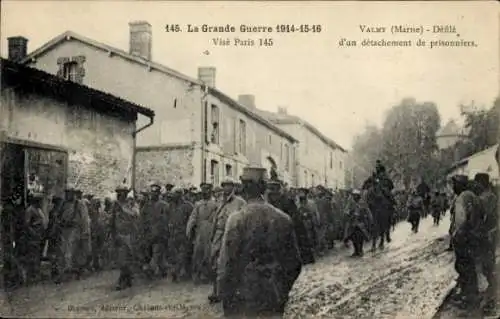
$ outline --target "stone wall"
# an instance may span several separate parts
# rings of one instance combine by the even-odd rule
[[[190,145],[172,145],[170,146],[148,147],[138,148],[136,156],[136,189],[141,190],[147,187],[148,183],[152,181],[158,182],[163,185],[170,183],[182,187],[187,187],[191,185],[197,186],[194,180],[195,173],[194,166],[194,147]]]

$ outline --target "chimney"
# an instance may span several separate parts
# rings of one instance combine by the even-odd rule
[[[198,70],[198,79],[210,87],[215,87],[216,83],[216,68],[214,67],[199,67]]]
[[[287,115],[287,107],[278,107],[278,111],[277,113],[281,115]]]
[[[10,37],[6,40],[8,40],[8,59],[14,61],[14,62],[18,62],[27,56],[27,45],[28,39],[25,38],[21,36],[16,36],[14,37]]]
[[[134,55],[139,56],[147,60],[151,60],[152,56],[152,28],[150,24],[146,21],[135,21],[129,23],[130,35],[130,54]]]
[[[256,108],[255,103],[255,96],[250,94],[245,94],[243,95],[239,95],[238,98],[238,102],[243,105],[251,109],[252,109]]]

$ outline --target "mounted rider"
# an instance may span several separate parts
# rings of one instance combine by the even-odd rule
[[[392,191],[394,189],[394,185],[387,173],[385,167],[379,159],[376,162],[375,172],[364,183],[362,188],[367,194],[367,201],[374,218],[374,233],[372,247],[373,250],[376,245],[376,241],[380,236],[380,248],[384,248],[384,241],[391,242],[390,233],[390,227],[395,210],[395,205],[396,203]]]

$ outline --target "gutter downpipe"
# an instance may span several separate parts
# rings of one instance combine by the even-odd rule
[[[135,186],[136,174],[136,164],[137,144],[137,138],[136,138],[138,133],[153,125],[154,121],[154,114],[153,116],[149,116],[149,118],[150,122],[144,126],[132,132],[133,142],[132,166],[132,176],[131,187],[133,191],[134,189],[134,194],[136,194]]]

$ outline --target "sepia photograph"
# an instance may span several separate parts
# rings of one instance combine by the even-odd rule
[[[500,5],[495,1],[65,1],[3,0],[0,5],[0,318],[268,318],[409,319],[500,318],[500,209]]]

